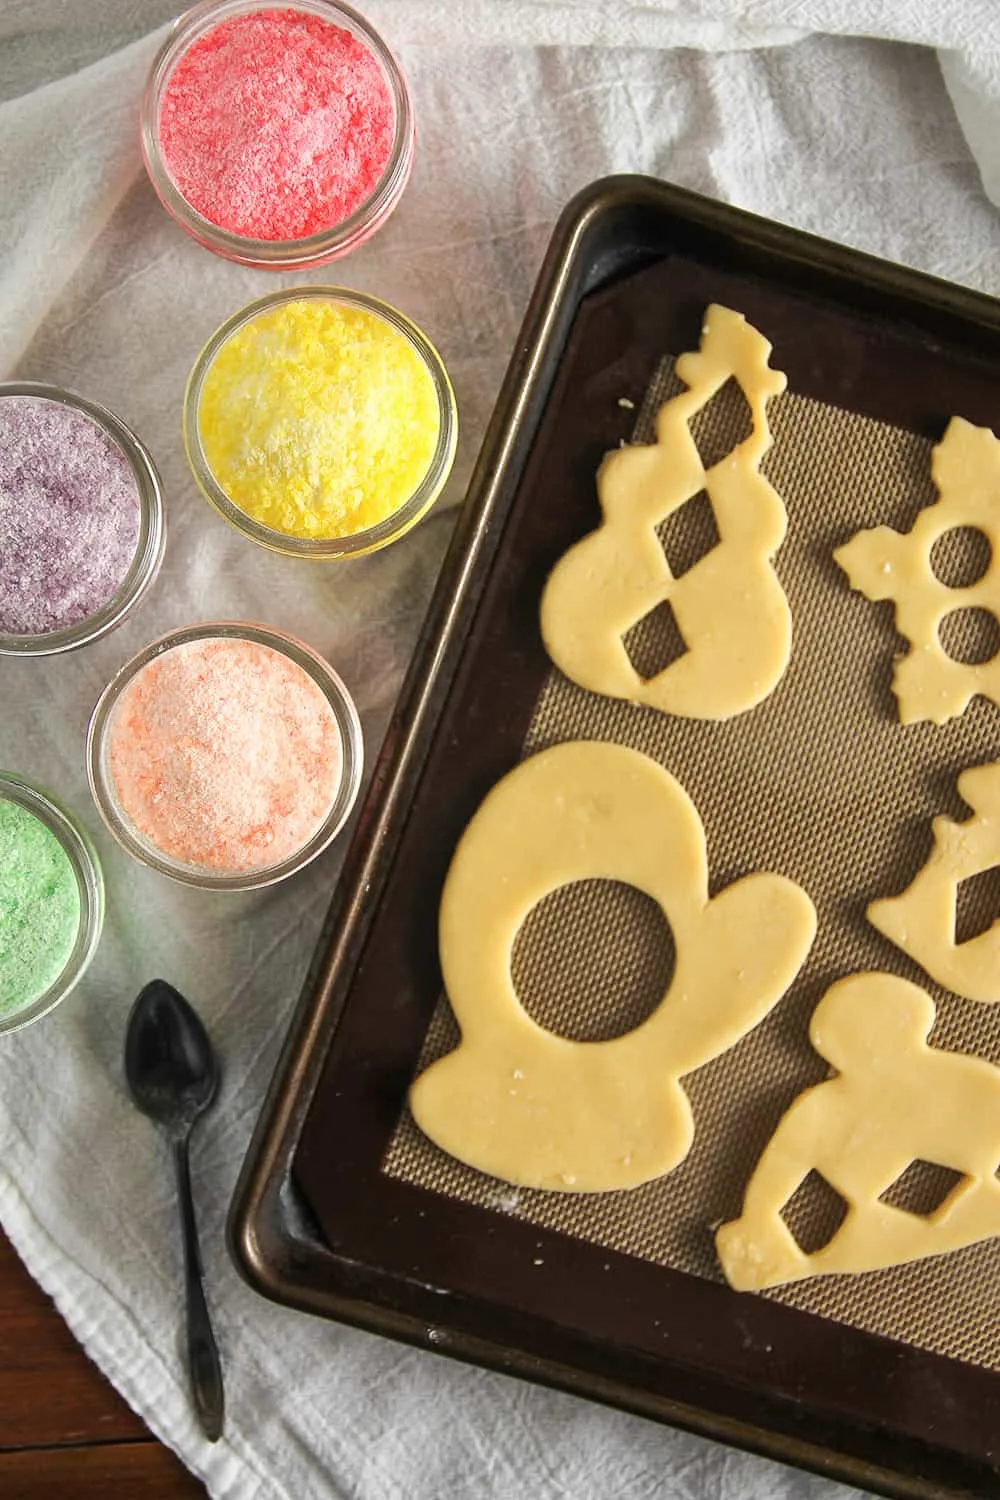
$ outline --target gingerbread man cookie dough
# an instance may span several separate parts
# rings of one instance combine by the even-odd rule
[[[551,660],[581,687],[688,718],[724,720],[753,708],[772,691],[787,667],[791,646],[791,613],[771,561],[786,532],[786,512],[781,498],[759,471],[771,441],[766,414],[767,401],[786,387],[785,375],[769,367],[770,343],[738,313],[715,304],[708,309],[699,351],[682,354],[674,368],[689,389],[664,404],[657,417],[655,444],[628,446],[604,458],[597,480],[603,523],[562,557],[548,579],[541,602],[541,632]],[[707,471],[703,466],[688,422],[732,376],[738,381],[749,405],[753,425],[750,435]],[[659,523],[705,489],[713,511],[720,542],[681,577],[675,579],[655,530]],[[687,650],[659,673],[644,681],[632,664],[623,641],[630,629],[667,600]]]
[[[440,954],[445,987],[463,1036],[456,1050],[430,1065],[411,1087],[410,1103],[417,1125],[443,1150],[475,1168],[520,1186],[591,1193],[633,1187],[671,1170],[688,1153],[693,1135],[692,1112],[679,1080],[731,1046],[768,1013],[793,981],[812,943],[817,918],[810,899],[796,884],[775,874],[749,874],[710,899],[705,834],[696,809],[678,782],[659,763],[636,751],[610,742],[573,742],[549,748],[521,763],[492,789],[462,835],[446,879],[440,911]],[[661,1003],[648,1019],[626,1035],[602,1042],[574,1042],[541,1028],[524,1010],[512,985],[511,958],[517,931],[535,904],[564,884],[600,877],[633,885],[657,901],[672,928],[676,949],[675,972]]]
[[[740,1218],[721,1227],[715,1239],[722,1268],[734,1289],[757,1291],[816,1275],[871,1271],[951,1251],[1000,1233],[1000,1069],[984,1060],[931,1048],[926,1041],[935,1020],[935,1005],[920,987],[886,973],[863,973],[842,980],[829,989],[814,1012],[809,1033],[815,1049],[837,1069],[836,1076],[801,1093],[779,1123],[750,1180]],[[829,1242],[808,1255],[800,1248],[780,1213],[810,1172],[816,1170],[847,1203],[847,1214]],[[914,1160],[933,1163],[963,1174],[961,1180],[932,1214],[913,1213],[881,1201]]]

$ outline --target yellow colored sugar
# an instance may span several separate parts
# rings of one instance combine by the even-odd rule
[[[213,359],[204,379],[198,406],[198,430],[205,458],[216,480],[233,504],[257,522],[286,535],[311,539],[345,537],[367,529],[392,516],[409,499],[427,474],[439,438],[440,414],[435,384],[424,360],[400,330],[374,312],[323,299],[305,298],[282,303],[257,315],[232,334]]]

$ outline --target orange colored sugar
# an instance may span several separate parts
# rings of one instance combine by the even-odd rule
[[[210,637],[175,645],[147,663],[122,693],[109,726],[108,759],[111,778],[120,808],[139,836],[174,861],[216,872],[246,873],[281,863],[298,853],[321,828],[333,806],[342,777],[343,747],[335,715],[324,693],[303,668],[277,650],[246,638]]]

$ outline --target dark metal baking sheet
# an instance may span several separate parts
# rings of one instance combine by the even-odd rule
[[[924,1497],[999,1493],[1000,1376],[629,1257],[389,1178],[380,1168],[440,989],[435,942],[437,899],[454,841],[486,790],[516,761],[546,665],[537,634],[537,600],[548,565],[581,532],[580,517],[560,496],[592,494],[597,460],[627,435],[633,417],[613,399],[653,367],[665,347],[694,347],[705,298],[690,288],[655,319],[624,315],[614,289],[642,273],[660,289],[671,284],[671,260],[744,281],[740,306],[753,320],[755,294],[768,303],[767,328],[794,389],[939,438],[943,407],[995,427],[1000,309],[992,300],[862,256],[644,178],[616,178],[595,184],[570,205],[556,230],[314,963],[241,1178],[229,1226],[236,1263],[254,1286],[275,1299],[617,1404],[890,1494]],[[572,378],[574,434],[548,432],[559,394]]]

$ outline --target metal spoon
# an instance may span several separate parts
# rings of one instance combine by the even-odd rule
[[[208,1035],[194,1010],[170,984],[155,979],[140,992],[131,1010],[126,1033],[124,1063],[126,1081],[135,1104],[165,1131],[172,1143],[183,1226],[187,1311],[187,1356],[194,1405],[204,1435],[211,1442],[218,1440],[223,1426],[224,1398],[221,1365],[204,1293],[203,1272],[190,1182],[189,1141],[195,1122],[213,1103],[219,1080],[219,1067]]]

